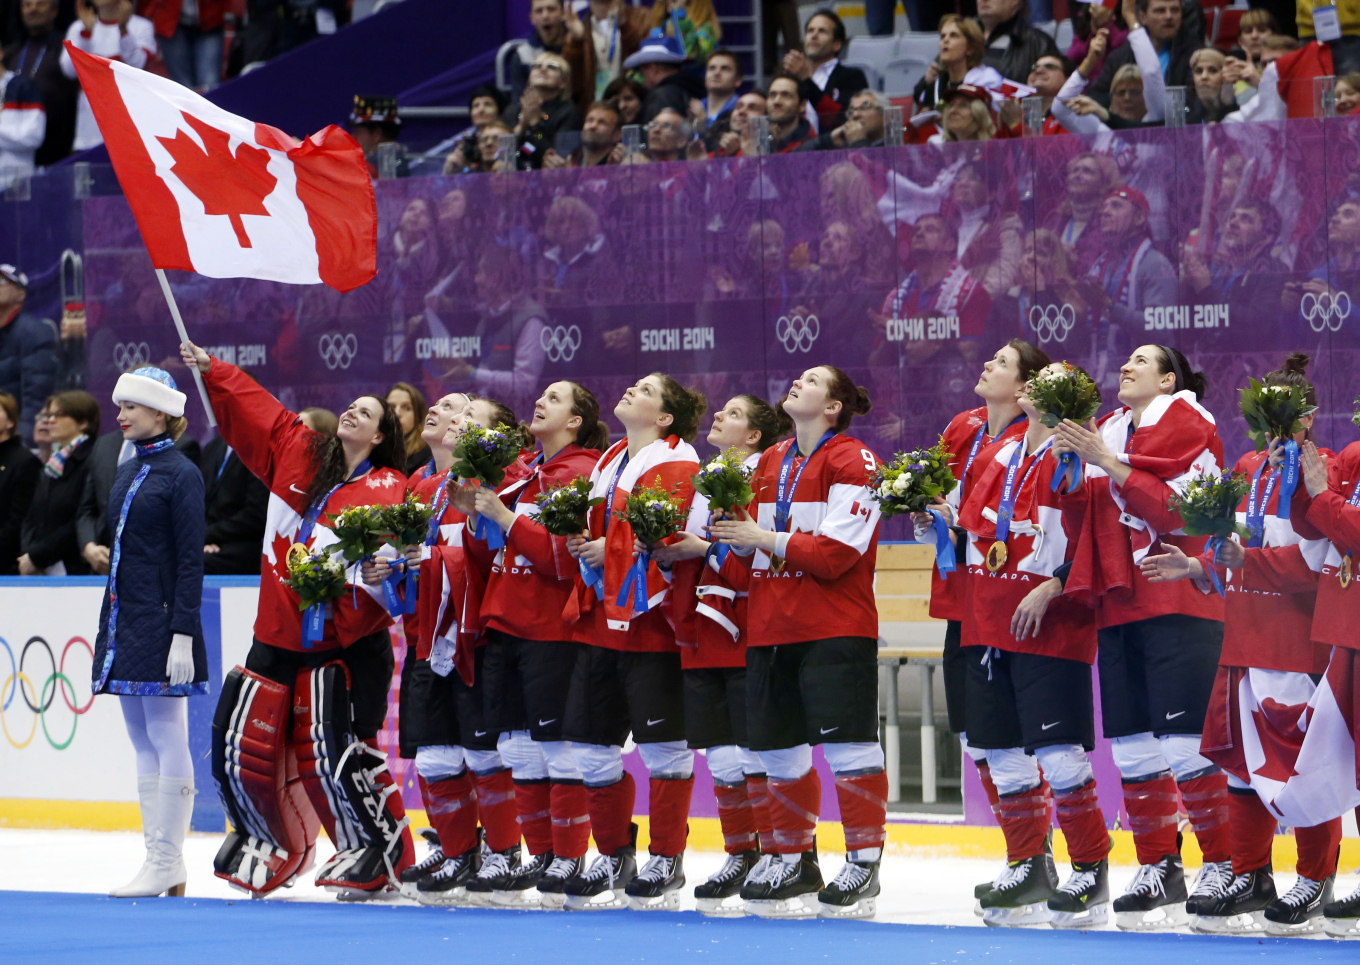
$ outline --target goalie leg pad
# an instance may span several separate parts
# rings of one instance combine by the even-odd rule
[[[307,794],[336,848],[336,855],[317,872],[316,885],[341,891],[375,893],[389,884],[396,888],[401,870],[412,863],[414,851],[398,788],[389,775],[385,756],[376,747],[355,737],[352,726],[348,674],[343,664],[330,663],[314,669],[304,669],[297,677],[293,722],[300,774]]]
[[[227,674],[213,721],[212,768],[220,799],[232,828],[214,860],[214,873],[239,889],[264,896],[289,884],[312,864],[319,821],[302,788],[294,758],[288,746],[290,688],[238,667]]]

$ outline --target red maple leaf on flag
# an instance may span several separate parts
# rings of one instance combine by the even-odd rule
[[[1267,696],[1252,713],[1265,761],[1254,773],[1266,778],[1284,783],[1298,774],[1294,768],[1304,735],[1298,725],[1298,719],[1308,705],[1284,705]]]
[[[252,248],[242,220],[242,215],[270,216],[263,202],[273,191],[278,179],[267,170],[269,152],[241,142],[233,156],[230,147],[230,135],[187,113],[181,112],[185,120],[202,139],[206,152],[184,130],[177,130],[175,138],[156,137],[176,161],[171,170],[204,205],[206,215],[227,215],[242,248]]]

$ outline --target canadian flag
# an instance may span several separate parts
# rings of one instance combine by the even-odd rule
[[[377,210],[371,181],[360,147],[344,130],[332,125],[300,143],[277,129],[228,113],[192,91],[168,79],[81,51],[68,42],[66,46],[98,123],[115,170],[156,268],[189,270],[215,278],[246,277],[298,284],[323,283],[344,292],[367,283],[376,273]]]

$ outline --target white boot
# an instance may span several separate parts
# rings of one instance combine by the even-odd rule
[[[188,829],[194,801],[195,790],[191,778],[161,777],[158,789],[157,826],[150,871],[137,892],[127,891],[121,897],[152,897],[162,895],[183,896],[187,876],[182,857],[183,842]]]
[[[109,897],[130,897],[143,895],[150,882],[158,821],[159,786],[160,780],[159,774],[139,775],[137,780],[139,800],[146,854],[142,866],[130,883],[109,891]]]

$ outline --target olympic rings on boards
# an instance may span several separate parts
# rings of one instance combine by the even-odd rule
[[[76,688],[65,672],[65,661],[72,647],[78,645],[84,647],[93,661],[94,649],[86,639],[76,636],[66,642],[59,659],[54,655],[51,647],[43,637],[35,635],[26,642],[16,663],[12,649],[4,638],[0,638],[0,645],[9,657],[10,673],[0,684],[0,731],[11,746],[22,750],[31,744],[40,725],[49,745],[56,750],[65,750],[74,740],[79,717],[89,711],[94,701],[94,694],[81,706],[77,706]],[[22,741],[16,741],[8,728],[5,712],[11,709],[16,693],[34,716],[29,735]],[[53,738],[46,719],[54,704],[58,693],[73,716],[71,732],[63,742]],[[46,651],[52,669],[39,686],[25,671],[28,652],[34,646]]]

